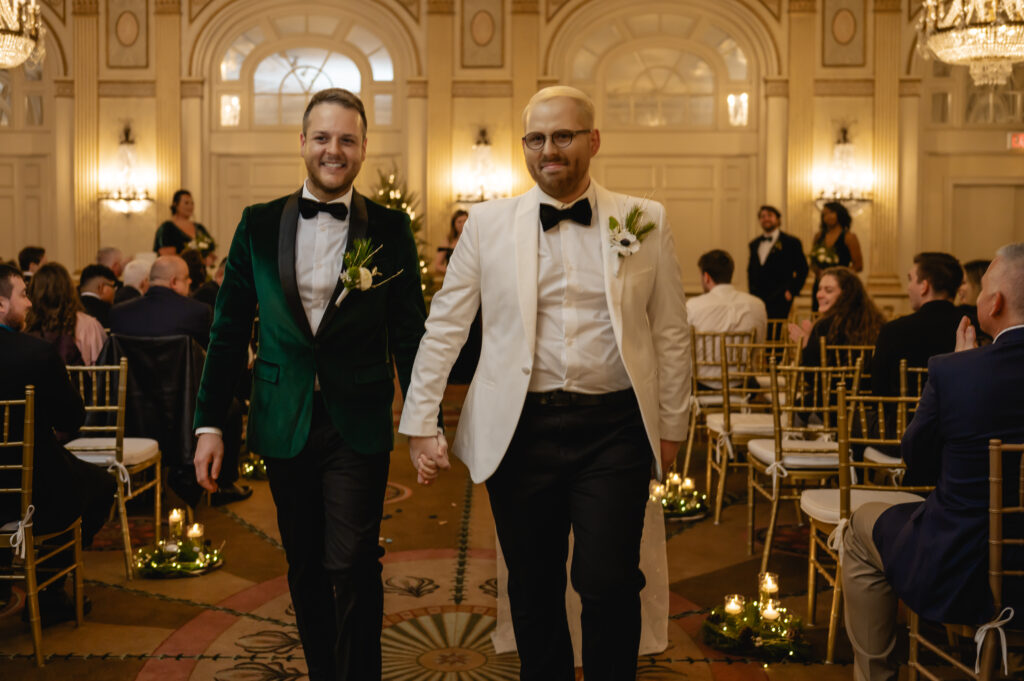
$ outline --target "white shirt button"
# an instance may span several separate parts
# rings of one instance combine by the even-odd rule
[[[531,373],[531,369],[528,367],[524,367],[523,366],[522,371],[525,375],[529,375]]]

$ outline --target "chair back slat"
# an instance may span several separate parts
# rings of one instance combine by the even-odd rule
[[[724,400],[723,417],[725,432],[731,431],[731,418],[733,413],[767,412],[771,409],[770,385],[757,381],[766,375],[765,360],[770,354],[778,352],[780,357],[789,357],[790,347],[771,343],[754,342],[752,338],[740,340],[723,336],[721,340],[721,349],[719,353],[723,383],[723,392]]]
[[[989,581],[994,600],[996,613],[1002,610],[1003,602],[1003,582],[1005,577],[1024,577],[1024,571],[1013,569],[1004,571],[1004,547],[1009,546],[1024,546],[1024,538],[1004,536],[1004,520],[1006,516],[1021,516],[1024,525],[1024,444],[1004,444],[1001,440],[991,439],[989,445],[989,475],[990,489],[989,512]],[[1018,479],[1018,506],[1004,506],[1004,456],[1008,453],[1020,453],[1017,467]]]
[[[789,343],[788,332],[788,318],[768,318],[766,326],[766,337],[763,342],[774,344],[778,344],[783,345]]]
[[[924,387],[927,382],[928,376],[928,371],[927,367],[909,367],[906,359],[901,359],[899,367],[900,376],[899,379],[900,395],[920,398],[923,393]],[[913,413],[914,409],[911,409],[909,413]]]
[[[740,342],[753,342],[755,331],[734,333],[710,332],[698,332],[691,326],[692,391],[693,398],[703,405],[716,408],[717,399],[725,400],[723,388],[723,352],[722,348],[725,341]],[[743,359],[733,355],[726,354],[727,366]]]
[[[15,495],[19,497],[20,518],[24,517],[31,502],[31,496],[33,476],[35,392],[34,386],[30,385],[25,388],[25,398],[21,400],[0,400],[0,410],[2,410],[2,433],[0,433],[0,462],[4,462],[0,467],[3,472],[0,495]],[[20,436],[15,433],[14,425],[18,409],[22,412],[20,421],[22,429]],[[0,524],[13,519],[2,518]],[[14,479],[18,480],[17,486],[11,486]]]
[[[862,393],[867,392],[871,382],[871,376],[870,372],[875,345],[841,344],[828,344],[824,336],[819,339],[820,347],[820,360],[823,367],[827,366],[850,367],[854,366],[859,360],[861,364],[860,378],[861,382],[858,392]]]
[[[112,437],[115,443],[114,450],[117,462],[123,462],[123,447],[125,424],[125,412],[127,392],[127,359],[122,357],[118,365],[68,366],[67,369],[72,383],[81,395],[85,406],[86,420],[80,431],[85,437]],[[92,451],[110,451],[110,446],[99,446],[93,447],[76,445],[75,451],[85,452]]]

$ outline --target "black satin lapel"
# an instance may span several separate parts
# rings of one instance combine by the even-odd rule
[[[353,194],[350,209],[350,217],[346,248],[346,252],[352,250],[356,240],[366,238],[368,230],[368,219],[365,199],[357,192],[353,190]],[[317,333],[326,328],[337,313],[339,309],[335,302],[342,291],[343,285],[340,278],[331,297],[330,302],[318,328]]]
[[[304,311],[298,291],[295,266],[296,254],[296,241],[297,223],[299,215],[298,202],[302,190],[300,189],[287,200],[280,219],[278,253],[278,260],[279,278],[288,307],[299,327],[312,335],[307,317]]]

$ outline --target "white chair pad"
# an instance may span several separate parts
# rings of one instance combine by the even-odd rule
[[[16,532],[20,519],[15,519],[0,526],[0,534],[7,534]]]
[[[757,413],[753,414],[730,414],[730,423],[733,435],[771,436],[774,432],[774,424],[773,415],[769,413]],[[722,432],[724,428],[724,414],[717,413],[707,415],[706,421],[708,429],[714,432]]]
[[[890,456],[873,447],[869,446],[865,448],[864,455],[864,459],[869,462],[890,465],[898,465],[902,463],[902,459]]]
[[[767,389],[771,387],[771,378],[770,374],[761,374],[754,377],[760,388]],[[785,389],[787,382],[787,376],[779,376],[779,385],[780,389]]]
[[[697,401],[701,407],[716,407],[724,405],[724,395],[706,394],[706,395],[697,395]],[[730,395],[730,404],[740,408],[745,403],[741,397]]]
[[[801,510],[808,516],[817,521],[834,525],[839,523],[840,516],[839,499],[839,489],[815,489],[805,490],[801,493],[800,502]],[[864,504],[874,502],[884,502],[892,505],[925,501],[924,498],[918,495],[898,490],[872,490],[852,489],[850,493],[850,512],[854,511]]]
[[[84,437],[74,439],[65,445],[68,450],[79,459],[98,465],[110,465],[116,461],[115,448],[115,438],[109,437],[101,437],[95,438]],[[125,437],[123,443],[123,465],[128,466],[134,466],[149,460],[159,454],[159,446],[156,440],[145,438],[129,438]]]
[[[782,466],[787,469],[825,469],[838,467],[838,443],[815,440],[783,440],[783,447]],[[773,439],[756,439],[749,442],[747,446],[749,455],[766,466],[775,462],[775,444]],[[836,453],[819,452],[823,449]],[[800,452],[815,452],[807,454],[797,454]]]

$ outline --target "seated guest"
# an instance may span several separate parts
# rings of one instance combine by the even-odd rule
[[[686,301],[687,315],[694,330],[698,332],[755,332],[755,341],[764,341],[766,337],[767,315],[765,303],[758,297],[736,290],[731,283],[734,270],[734,261],[726,251],[716,249],[703,254],[698,261],[704,295],[690,298]],[[720,371],[712,367],[702,367],[700,378],[720,376]]]
[[[143,260],[133,260],[124,267],[123,276],[123,286],[116,291],[114,301],[115,305],[140,297],[149,289],[149,272],[152,264]]]
[[[124,268],[124,260],[122,251],[115,247],[102,247],[97,253],[96,263],[104,266],[110,269],[115,275],[115,284],[119,290],[122,285],[121,279]]]
[[[200,252],[194,249],[187,249],[180,254],[182,258],[187,264],[190,279],[188,296],[192,296],[208,279],[208,275],[204,259]]]
[[[109,328],[110,322],[109,316],[116,292],[117,276],[107,267],[102,265],[94,264],[83,268],[79,283],[79,290],[81,301],[86,313],[96,318],[104,328]]]
[[[94,365],[106,339],[107,335],[99,321],[84,312],[70,276],[66,269],[59,263],[45,263],[28,282],[27,291],[33,305],[27,315],[27,333],[44,340],[56,347],[58,354],[66,365]]]
[[[820,316],[813,326],[808,319],[799,325],[789,324],[790,337],[795,342],[799,342],[802,348],[800,362],[804,366],[821,366],[820,338],[824,337],[828,345],[872,345],[876,342],[879,332],[885,321],[883,316],[869,296],[859,278],[853,271],[845,267],[831,267],[822,272],[816,296]]]
[[[32,521],[35,534],[46,534],[61,530],[77,518],[81,518],[82,544],[88,546],[107,518],[114,500],[115,484],[113,476],[98,466],[78,460],[60,445],[55,432],[75,433],[84,422],[85,414],[81,397],[70,381],[63,361],[52,345],[20,332],[32,303],[27,294],[25,282],[17,269],[0,264],[0,400],[23,399],[27,385],[35,386],[35,440],[33,462],[32,504],[36,508]],[[75,618],[74,604],[65,590],[63,578],[38,593],[43,626]],[[0,499],[0,525],[17,518],[20,512],[19,497],[4,494]],[[15,440],[21,437],[21,416],[12,419]],[[0,487],[16,486],[18,482],[3,476]],[[0,460],[0,464],[15,464],[13,460]],[[9,560],[11,553],[8,549],[3,559]],[[4,458],[13,450],[5,450]]]
[[[227,258],[222,258],[212,278],[206,282],[192,293],[192,298],[209,305],[212,309],[215,304],[217,295],[224,278]]]
[[[23,277],[27,280],[34,274],[37,269],[47,262],[47,260],[44,248],[36,246],[26,246],[18,253],[18,261]]]
[[[193,337],[204,349],[208,344],[212,315],[209,307],[187,297],[189,288],[189,271],[185,262],[180,256],[159,256],[152,265],[149,276],[149,287],[144,296],[124,303],[111,310],[110,329],[115,334],[131,336],[154,337],[177,335],[187,335]]]
[[[991,342],[991,338],[980,329],[977,316],[977,301],[981,288],[981,280],[991,261],[982,259],[980,260],[973,260],[963,264],[964,276],[963,282],[958,292],[957,299],[958,311],[970,319],[972,325],[977,331],[978,342],[984,344]]]
[[[1024,305],[1024,242],[1002,247],[984,277],[978,307],[981,328],[996,339],[991,345],[975,348],[975,331],[964,319],[957,332],[956,352],[930,358],[928,379],[916,413],[903,438],[901,448],[906,466],[905,485],[935,485],[936,489],[924,502],[893,505],[878,502],[861,505],[852,515],[843,537],[842,578],[846,601],[846,627],[855,652],[854,678],[869,680],[896,680],[899,671],[893,657],[899,599],[926,620],[975,625],[991,620],[995,614],[988,579],[989,438],[997,438],[1009,443],[1024,443]],[[1020,579],[1006,579],[1002,604],[1023,612],[1024,594]],[[1004,492],[1016,506],[1019,483],[1016,466],[1004,468]],[[1021,538],[1024,528],[1018,516],[1004,519],[1004,536]],[[1006,555],[1006,568],[1024,563],[1024,551]]]
[[[963,314],[952,304],[962,281],[963,272],[957,259],[946,253],[925,252],[916,255],[907,276],[908,296],[914,313],[894,320],[886,324],[879,333],[872,361],[871,374],[872,394],[890,396],[899,395],[899,365],[904,358],[910,367],[926,367],[931,356],[951,352],[955,344],[955,333]]]

